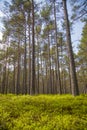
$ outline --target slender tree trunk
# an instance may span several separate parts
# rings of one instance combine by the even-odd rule
[[[61,85],[61,91],[63,94],[63,87],[64,89],[63,82],[63,64],[62,66],[63,62],[62,64],[63,58],[62,59],[63,53],[63,47],[62,36],[62,32],[59,36],[59,40],[60,50],[60,67],[61,71],[60,75]]]
[[[57,84],[56,84],[58,88],[59,92],[60,95],[62,93],[61,88],[61,83],[60,76],[59,63],[59,53],[58,48],[57,35],[57,29],[56,16],[56,11],[55,0],[54,1],[54,11],[55,25],[55,34],[56,48],[56,71],[57,69],[56,76]]]
[[[35,39],[34,26],[34,1],[32,0],[32,80],[31,85],[32,83],[31,87],[32,86],[31,94],[34,95],[35,93]]]
[[[48,34],[48,58],[49,62],[48,60],[49,66],[49,92],[51,95],[52,91],[52,87],[51,74],[51,62],[50,57],[51,59],[50,54],[50,42],[49,35],[49,31]]]
[[[52,92],[50,93],[54,94],[54,68],[52,66],[51,71],[51,78],[52,82],[51,80],[52,86]]]
[[[16,90],[16,94],[19,94],[20,92],[20,35],[19,35],[18,48],[18,62],[17,73],[17,77]]]
[[[25,37],[24,50],[24,72],[23,77],[24,75],[23,80],[23,93],[26,94],[27,94],[27,62],[26,57],[27,49],[25,48],[27,48],[26,35],[26,23],[25,24]],[[25,21],[26,22],[26,19]]]
[[[11,88],[9,86],[9,65],[8,68],[6,70],[6,87],[5,85],[6,88],[5,89],[6,93],[11,93]]]
[[[66,31],[67,45],[68,49],[70,64],[70,74],[71,78],[72,90],[72,95],[75,95],[73,96],[78,95],[79,95],[78,85],[77,80],[75,66],[74,58],[73,53],[71,39],[70,29],[68,15],[67,9],[66,0],[61,0],[63,1],[64,13],[65,18],[66,30]]]
[[[6,91],[7,87],[6,89],[6,62],[5,65],[3,68],[3,73],[2,86],[2,92],[3,94],[6,93],[7,89]]]
[[[44,79],[43,66],[43,58],[41,54],[41,81],[42,87],[41,85],[42,89],[42,90],[43,95],[45,90],[44,87]]]
[[[69,76],[69,80],[70,92],[72,95],[72,88],[71,79],[70,68],[70,63],[68,67]]]
[[[65,79],[66,76],[64,70],[63,72],[63,86],[64,94],[66,94],[66,77]]]
[[[45,80],[46,84],[46,91],[47,95],[49,91],[48,88],[48,78],[47,67],[47,62],[45,63],[46,65],[44,66],[46,66],[45,70],[46,68],[46,82]]]
[[[29,51],[28,64],[28,92],[30,95],[31,85],[31,40],[30,27],[30,22],[28,26],[28,31],[29,43]],[[30,20],[30,14],[29,12],[28,21]]]
[[[7,61],[8,59],[9,61],[8,52],[8,47],[7,48],[6,57],[6,76],[5,83],[6,81],[5,86],[5,93],[7,93],[8,89],[8,81],[9,79],[8,80],[9,74],[9,65],[8,67],[7,62],[9,64]],[[6,44],[8,45],[8,43]]]
[[[12,93],[15,94],[15,87],[16,83],[15,79],[16,81],[15,77],[16,73],[15,66],[15,57],[14,59],[13,63],[14,61],[14,65],[13,78],[13,88],[12,86],[13,90],[12,88]]]
[[[38,39],[38,33],[37,36],[37,41],[38,47],[38,51],[37,64],[37,92],[39,95],[39,53],[40,47]]]
[[[31,44],[30,44],[31,43],[31,39],[30,39],[30,29],[29,29],[29,87],[28,88],[29,90],[28,91],[30,95],[30,89],[31,89]],[[29,27],[30,28],[30,27]]]

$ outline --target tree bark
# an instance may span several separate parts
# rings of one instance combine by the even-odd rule
[[[49,30],[48,33],[48,59],[49,71],[49,79],[48,77],[49,81],[49,94],[53,93],[52,92],[52,87],[51,74],[51,62],[50,57],[51,59],[50,52],[50,43]]]
[[[78,85],[77,80],[76,74],[75,65],[74,59],[72,46],[71,39],[70,28],[68,16],[67,7],[66,0],[62,0],[64,9],[64,13],[66,28],[66,34],[67,44],[69,56],[70,64],[70,73],[71,79],[72,91],[72,95],[77,96],[75,95],[79,95]]]
[[[29,66],[28,74],[29,72],[28,77],[28,92],[30,95],[31,85],[31,42],[30,29],[30,23],[29,25],[29,64],[28,62]],[[29,17],[30,19],[30,16]]]
[[[33,96],[35,93],[35,39],[34,26],[34,1],[32,0],[32,83],[31,81],[32,85],[31,84],[32,88],[31,93]]]
[[[18,48],[18,62],[17,73],[17,77],[16,90],[16,94],[19,94],[20,92],[20,33],[19,35]]]
[[[59,63],[59,53],[58,48],[57,35],[57,28],[56,17],[56,13],[55,0],[54,1],[54,12],[55,26],[55,35],[56,49],[56,81],[57,79],[56,84],[60,95],[62,93],[61,88],[61,83],[60,76]]]
[[[27,94],[27,60],[26,60],[27,49],[26,48],[27,48],[27,42],[26,42],[26,20],[25,20],[25,43],[24,43],[25,45],[24,45],[24,75],[23,75],[24,77],[23,77],[23,92],[24,94]],[[26,17],[26,16],[25,16]],[[25,19],[26,19],[26,18]]]

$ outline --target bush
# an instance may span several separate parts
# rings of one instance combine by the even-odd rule
[[[42,95],[34,96],[24,95],[18,96],[9,94],[7,95],[0,95],[0,130],[87,130],[87,95],[82,95],[75,97],[74,97],[70,95],[60,95],[62,96],[56,95]]]

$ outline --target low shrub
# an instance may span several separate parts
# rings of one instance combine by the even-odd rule
[[[39,95],[35,96],[23,95],[16,96],[16,95],[9,94],[7,95],[0,95],[0,130],[87,130],[87,95],[82,95],[75,97],[74,97],[70,95]]]

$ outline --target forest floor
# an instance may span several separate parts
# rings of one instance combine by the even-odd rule
[[[75,97],[74,97],[70,95],[39,95],[35,96],[23,95],[16,96],[16,95],[9,94],[7,95],[0,95],[0,130],[87,130],[87,95],[82,95]]]

